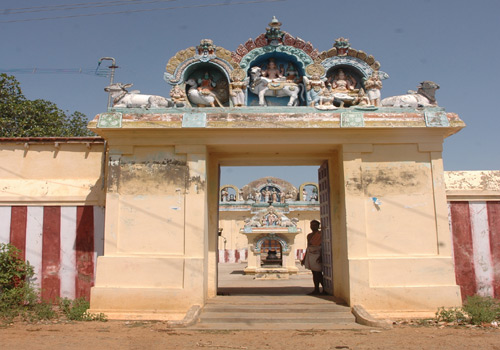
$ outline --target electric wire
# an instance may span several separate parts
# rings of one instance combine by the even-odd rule
[[[94,75],[102,77],[109,77],[111,73],[109,69],[102,67],[97,66],[97,69],[87,68],[36,68],[38,67],[30,68],[14,68],[6,69],[0,68],[0,73],[19,74],[75,74]]]
[[[203,4],[194,5],[178,6],[160,8],[144,9],[128,10],[112,12],[106,12],[87,14],[80,14],[61,16],[50,17],[32,18],[26,19],[4,20],[0,21],[0,23],[10,23],[23,22],[40,21],[71,18],[84,17],[98,16],[105,15],[114,15],[135,13],[146,12],[159,11],[163,11],[181,9],[189,9],[200,8],[217,7],[228,6],[241,5],[263,3],[284,2],[288,0],[255,0],[253,1],[225,2],[221,3]]]
[[[39,12],[58,11],[62,11],[78,9],[119,6],[138,5],[155,3],[164,2],[173,2],[178,0],[155,0],[141,1],[133,0],[131,1],[116,1],[96,3],[85,3],[62,5],[57,5],[42,7],[25,8],[15,9],[8,9],[0,10],[4,12],[0,14],[7,15],[29,13]]]

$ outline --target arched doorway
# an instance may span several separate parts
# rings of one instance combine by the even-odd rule
[[[247,158],[248,154],[237,160],[238,156],[233,154],[224,154],[217,152],[212,153],[210,157],[210,168],[214,175],[219,173],[220,166],[263,166],[267,164],[272,165],[278,163],[281,165],[315,165],[320,169],[321,165],[325,163],[331,163],[331,167],[335,168],[338,164],[336,149],[326,153],[321,153],[315,158],[305,155],[301,157],[300,153],[292,155],[285,155],[285,162],[281,153],[281,159],[273,159],[272,155],[267,156],[257,155],[249,161],[241,161],[242,158]],[[282,266],[283,253],[281,244],[273,244],[273,240],[264,237],[259,254],[261,262],[268,263],[267,258],[269,251],[276,250],[276,255]],[[323,199],[329,196],[333,196],[335,198],[325,203],[323,207],[324,214],[328,213],[331,207],[332,202],[339,203],[339,188],[338,175],[332,175],[326,170],[322,174],[328,178],[332,177],[331,183],[334,183],[335,189],[323,195]],[[214,277],[209,288],[209,295],[215,296],[217,293],[217,260],[214,258],[209,264],[209,276],[211,275],[210,270],[214,271]],[[327,273],[331,274],[327,280],[331,282],[327,290],[332,295],[334,295],[333,281],[332,277],[333,273],[333,261],[325,263],[328,268]],[[215,220],[217,212],[212,206],[209,210],[214,214],[208,216],[214,218],[213,224],[216,228],[218,223]],[[331,229],[333,224],[325,224],[331,219],[332,215],[325,215],[323,221],[325,226]],[[271,193],[274,188],[282,190],[277,186],[267,184],[257,189],[260,190],[270,187]],[[332,259],[336,258],[330,253],[334,250],[330,246],[326,251],[330,252],[327,258]],[[319,191],[317,182],[306,183]],[[327,244],[332,245],[336,243],[331,238],[326,240]],[[340,261],[335,265],[339,268],[346,268]],[[308,277],[311,279],[308,289],[309,293],[312,285],[312,278]],[[337,226],[335,233],[340,235],[340,231]],[[214,251],[218,242],[213,241]],[[212,256],[216,256],[216,252],[212,252]],[[333,226],[338,225],[338,219]],[[297,199],[300,199],[298,192]],[[266,203],[264,199],[261,203]],[[329,233],[333,230],[327,230]]]

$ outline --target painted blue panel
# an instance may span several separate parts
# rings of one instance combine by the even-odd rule
[[[207,123],[206,114],[207,113],[184,113],[183,116],[182,123],[182,127],[189,128],[205,128]]]
[[[445,111],[424,111],[426,126],[429,127],[449,127],[450,125]]]

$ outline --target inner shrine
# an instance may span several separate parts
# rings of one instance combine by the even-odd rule
[[[105,312],[110,318],[181,319],[194,307],[201,307],[217,294],[217,259],[220,206],[237,201],[253,200],[252,215],[239,229],[248,240],[248,273],[291,274],[295,269],[294,238],[301,232],[290,217],[286,207],[311,195],[318,202],[321,220],[323,272],[326,291],[351,306],[362,305],[366,310],[381,312],[413,312],[434,310],[438,307],[461,305],[461,294],[455,280],[442,159],[443,141],[466,126],[457,114],[448,112],[438,105],[436,95],[439,85],[431,81],[416,82],[417,91],[399,96],[381,98],[384,80],[390,78],[373,56],[351,46],[348,38],[336,37],[328,50],[321,51],[307,41],[284,31],[278,19],[273,18],[264,32],[242,43],[233,52],[218,46],[214,40],[204,39],[167,60],[164,79],[171,87],[169,97],[142,94],[127,90],[132,84],[116,83],[106,87],[115,104],[89,123],[89,128],[106,140],[106,210],[104,255],[98,258],[95,286],[91,290],[91,312]],[[317,191],[294,193],[275,182],[241,190],[219,184],[219,167],[224,166],[265,166],[270,165],[313,165],[318,167]]]

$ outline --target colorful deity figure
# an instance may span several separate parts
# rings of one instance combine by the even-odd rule
[[[367,96],[370,102],[373,106],[378,106],[380,105],[380,101],[381,95],[380,91],[382,87],[382,83],[380,79],[379,72],[377,71],[373,71],[372,76],[371,74],[370,78],[366,79],[364,85],[367,92]]]
[[[230,92],[229,92],[232,102],[235,107],[240,107],[245,105],[245,93],[247,86],[247,81],[245,71],[241,69],[235,69],[231,74]]]
[[[345,102],[352,105],[357,95],[358,91],[355,87],[356,87],[356,81],[353,77],[348,75],[340,68],[335,75],[331,79],[331,85],[332,91],[336,100],[340,102],[340,107],[344,107]]]
[[[172,101],[176,107],[184,107],[186,104],[187,99],[186,94],[180,87],[179,85],[175,85],[171,90],[170,92],[170,96]]]
[[[286,70],[285,77],[287,82],[292,83],[299,84],[302,80],[297,70],[292,63],[289,63],[287,68]]]
[[[272,201],[273,203],[277,203],[278,201],[278,194],[276,190],[274,189],[273,188],[271,195]]]
[[[320,78],[319,74],[314,74],[310,79],[304,76],[304,80],[307,93],[308,100],[311,107],[314,107],[320,101],[320,97],[324,88],[325,88],[325,84],[323,80]]]
[[[327,83],[327,85],[322,91],[319,97],[319,105],[316,106],[316,108],[324,110],[332,110],[337,108],[333,103],[335,98],[334,94],[329,83]]]
[[[278,67],[274,58],[269,58],[267,66],[265,70],[262,70],[262,76],[272,80],[283,80],[284,74],[284,68],[282,64],[278,69]]]
[[[255,188],[254,196],[255,202],[260,202],[261,200],[262,195],[261,192],[260,192],[256,189]]]
[[[216,84],[213,80],[213,79],[208,72],[205,72],[203,76],[197,80],[198,86],[197,88],[200,93],[204,95],[213,95],[212,91],[215,88]]]
[[[228,200],[229,193],[226,188],[223,188],[221,191],[221,202],[227,202]]]
[[[353,102],[354,105],[365,106],[369,105],[371,103],[369,98],[366,94],[364,90],[364,89],[360,88],[357,96]]]
[[[354,91],[354,90],[356,86],[356,81],[351,76],[347,76],[344,71],[341,69],[332,77],[331,82],[332,90],[335,92],[347,92]]]

